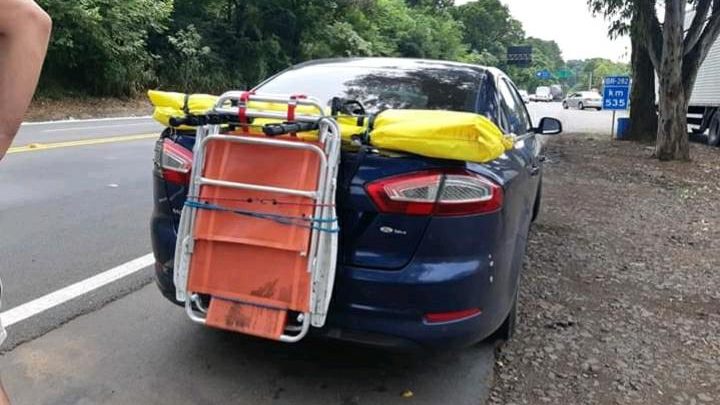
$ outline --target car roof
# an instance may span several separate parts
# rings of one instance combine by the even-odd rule
[[[498,69],[491,67],[477,65],[465,63],[440,60],[425,59],[407,58],[373,57],[352,57],[348,58],[331,58],[314,60],[298,64],[290,68],[289,70],[321,65],[328,66],[366,68],[377,68],[406,69],[429,68],[462,68],[474,70],[480,72],[489,72],[497,75],[503,73]]]

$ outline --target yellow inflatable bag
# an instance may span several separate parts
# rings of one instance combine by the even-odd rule
[[[203,114],[214,107],[218,99],[217,96],[202,94],[195,94],[189,95],[181,93],[156,91],[152,90],[148,92],[148,97],[155,108],[153,118],[157,121],[166,126],[170,126],[169,123],[170,118],[176,117],[177,118],[185,116],[187,112],[194,114]],[[178,129],[193,129],[190,127],[181,127]]]
[[[484,163],[494,160],[513,147],[513,142],[505,136],[495,124],[484,116],[472,113],[437,110],[386,110],[376,116],[369,137],[369,143],[376,148],[406,152],[428,157]],[[154,118],[168,127],[170,118],[184,116],[188,113],[197,115],[205,113],[212,109],[218,100],[217,96],[201,94],[188,95],[180,93],[149,91],[148,96],[155,107]],[[340,127],[343,141],[350,141],[354,135],[366,135],[369,120],[347,115],[339,115],[336,119]],[[287,112],[287,105],[282,103],[250,102],[247,109],[258,111]],[[318,113],[315,108],[308,106],[297,106],[296,114],[314,115]],[[266,124],[283,121],[270,119],[256,119],[251,126],[259,128]],[[317,140],[317,131],[296,134],[303,140]],[[179,129],[193,129],[190,127],[182,127]]]
[[[481,115],[470,113],[435,110],[386,110],[376,117],[370,136],[370,144],[378,148],[412,153],[428,157],[484,163],[497,159],[506,151],[512,149],[513,144],[492,121]]]
[[[195,94],[187,95],[183,93],[156,91],[152,90],[148,92],[149,99],[155,108],[153,116],[155,120],[166,126],[170,126],[169,121],[173,117],[178,118],[186,116],[186,112],[197,115],[206,113],[214,107],[219,97],[205,94]],[[351,137],[365,132],[366,126],[357,126],[357,117],[340,116],[336,118],[341,129],[343,140],[350,141]],[[264,112],[287,112],[287,104],[262,102],[251,102],[247,105],[249,110]],[[301,105],[296,107],[296,114],[314,115],[318,114],[317,108]],[[261,128],[265,124],[282,122],[282,120],[264,119],[257,119],[253,121],[253,127]],[[317,140],[317,131],[297,134],[302,140]],[[177,128],[183,130],[188,130],[194,128],[187,126]],[[326,114],[331,112],[327,109]]]

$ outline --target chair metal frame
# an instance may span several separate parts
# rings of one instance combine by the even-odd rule
[[[191,179],[188,192],[189,196],[199,195],[200,187],[211,186],[272,193],[280,195],[305,197],[315,201],[314,217],[325,223],[336,223],[335,199],[340,158],[341,135],[339,125],[333,117],[327,114],[319,101],[312,98],[301,98],[289,95],[256,94],[234,91],[223,94],[209,113],[224,116],[238,117],[242,109],[248,119],[261,119],[286,120],[289,116],[281,112],[252,109],[252,102],[284,104],[291,108],[298,106],[310,107],[316,114],[293,114],[294,122],[313,123],[318,125],[318,143],[252,136],[221,134],[220,124],[197,126]],[[318,156],[320,165],[316,190],[305,190],[282,188],[265,185],[233,182],[205,177],[203,172],[205,164],[207,146],[212,142],[229,142],[310,151]],[[312,227],[310,235],[307,272],[311,274],[310,311],[298,315],[297,322],[301,325],[288,325],[279,340],[290,343],[299,341],[306,336],[311,326],[322,327],[325,323],[334,283],[338,248],[338,233]],[[177,301],[184,302],[187,315],[195,322],[205,325],[207,311],[197,293],[188,290],[190,266],[195,242],[193,238],[196,216],[199,208],[184,206],[182,213],[177,238],[174,273]]]

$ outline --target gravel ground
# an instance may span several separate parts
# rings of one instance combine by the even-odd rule
[[[33,101],[24,119],[29,122],[52,120],[80,119],[137,116],[143,116],[152,114],[152,106],[145,96],[132,99],[104,98],[72,98],[54,99],[40,98]]]
[[[691,163],[662,163],[651,158],[652,150],[646,146],[580,135],[565,135],[548,141],[543,212],[532,232],[521,289],[520,317],[516,338],[498,349],[495,384],[491,394],[490,404],[720,404],[720,214],[720,149],[693,144]]]

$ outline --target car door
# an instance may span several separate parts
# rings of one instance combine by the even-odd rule
[[[499,75],[495,80],[500,128],[506,133],[514,135],[516,139],[513,149],[507,151],[503,157],[494,163],[497,167],[497,172],[502,173],[504,184],[505,198],[504,221],[505,233],[502,239],[512,246],[508,251],[511,257],[505,259],[510,262],[512,271],[505,274],[497,274],[498,285],[508,286],[507,294],[514,294],[527,242],[527,238],[532,216],[532,211],[538,189],[540,173],[539,160],[540,149],[537,138],[534,133],[530,117],[524,104],[520,102],[520,96],[514,84],[504,75]]]
[[[505,130],[515,135],[518,139],[515,143],[515,148],[510,152],[522,168],[523,174],[517,177],[521,184],[518,190],[520,194],[515,197],[523,202],[520,215],[524,218],[532,209],[540,182],[541,168],[540,156],[541,150],[541,145],[538,138],[534,132],[530,116],[525,105],[521,101],[518,91],[512,82],[506,77],[500,77],[497,82],[498,94],[500,98],[501,114],[505,116]]]
[[[577,108],[579,108],[582,103],[583,99],[583,93],[576,93],[575,101],[575,105],[573,105]]]
[[[577,107],[578,95],[579,97],[578,93],[572,93],[568,98],[568,106],[572,108],[576,108]]]

